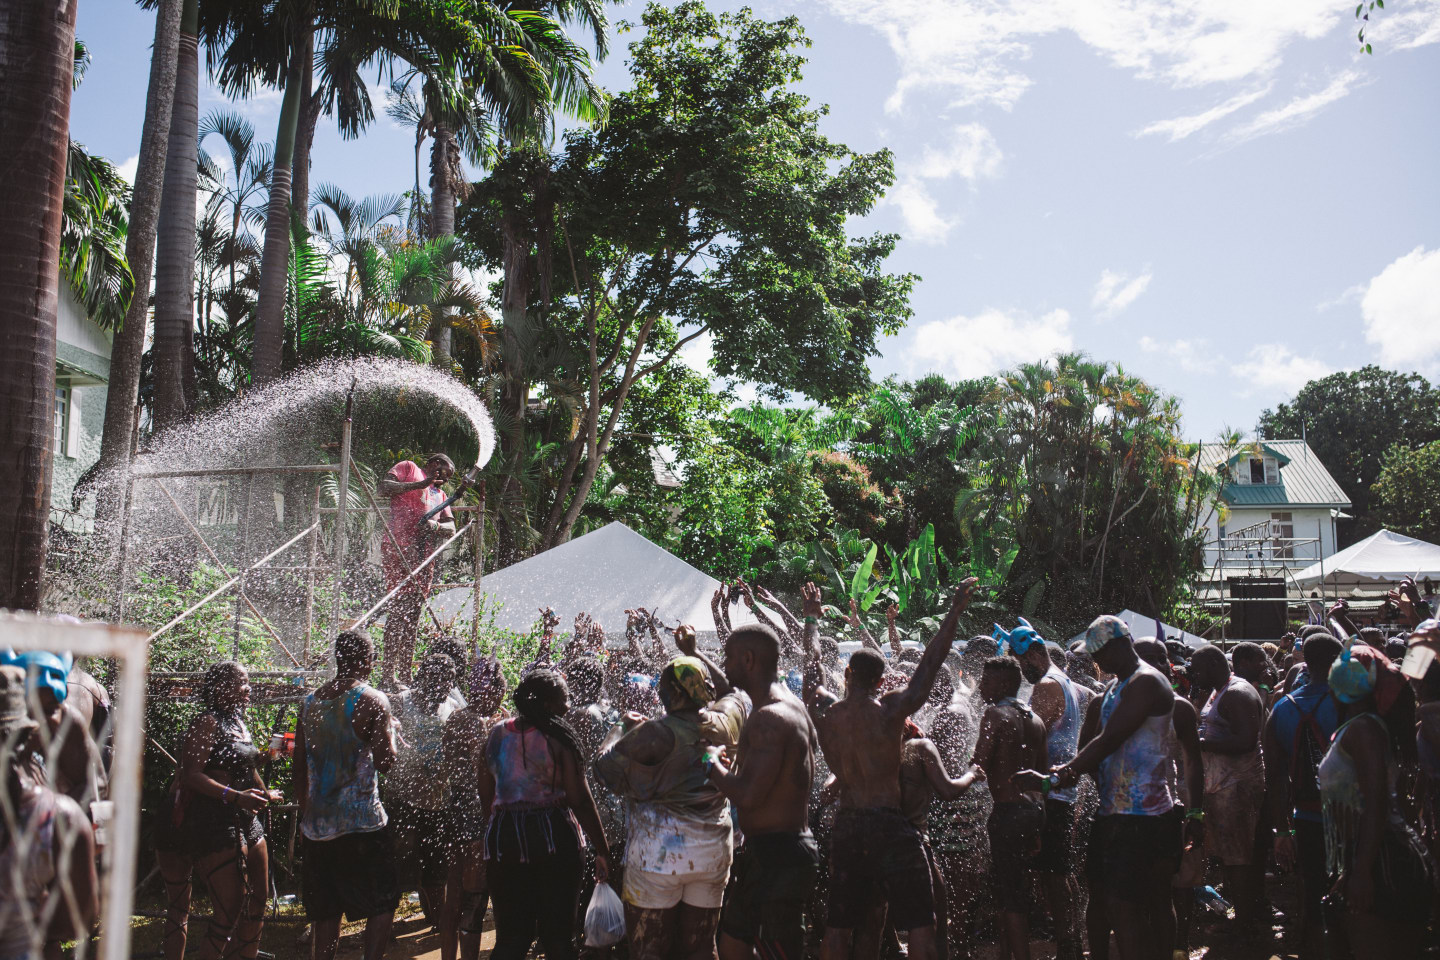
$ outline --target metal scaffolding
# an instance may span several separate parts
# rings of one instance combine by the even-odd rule
[[[322,463],[164,470],[135,470],[133,464],[138,445],[138,421],[122,486],[117,575],[110,620],[124,622],[131,563],[132,517],[137,484],[154,483],[187,532],[216,566],[225,570],[224,561],[164,481],[177,478],[204,479],[239,477],[249,481],[258,476],[338,475],[336,506],[322,507],[320,484],[316,484],[308,525],[262,557],[247,564],[242,562],[238,571],[147,637],[147,643],[168,633],[226,595],[233,595],[234,657],[240,659],[241,616],[246,609],[293,666],[286,675],[305,676],[328,657],[330,643],[312,650],[311,639],[316,625],[316,574],[329,572],[333,578],[329,623],[335,625],[344,622],[342,605],[348,550],[349,490],[352,485],[360,487],[376,520],[398,555],[404,555],[374,492],[352,468],[353,396],[348,398],[340,430],[339,463]],[[298,651],[291,649],[273,623],[261,611],[247,589],[247,581],[260,570],[297,572],[305,574],[304,625]],[[474,516],[412,568],[398,584],[347,626],[360,627],[371,621],[404,586],[468,532],[474,549],[473,588],[478,611],[484,568],[485,503],[483,485],[479,505],[451,505],[452,513]],[[247,481],[237,522],[237,533],[242,546],[249,540],[250,489]],[[304,541],[306,553],[303,564],[280,566],[273,563]],[[333,517],[333,544],[328,562],[321,555],[324,517]],[[426,608],[435,627],[445,627],[426,601]],[[471,625],[472,645],[478,640],[478,616]]]

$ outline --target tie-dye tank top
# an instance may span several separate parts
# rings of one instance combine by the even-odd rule
[[[1055,727],[1047,731],[1047,757],[1052,768],[1067,763],[1074,758],[1078,750],[1078,741],[1082,719],[1078,698],[1072,680],[1053,663],[1046,673],[1044,679],[1054,680],[1060,685],[1065,702],[1064,712]],[[1052,789],[1048,798],[1074,804],[1078,796],[1078,786]]]
[[[1162,715],[1148,717],[1116,751],[1101,761],[1098,772],[1100,805],[1098,815],[1129,815],[1158,816],[1169,812],[1176,804],[1177,787],[1174,756],[1173,706]],[[1108,723],[1126,686],[1143,673],[1151,674],[1168,687],[1163,675],[1142,661],[1128,678],[1112,682],[1105,692],[1101,707],[1101,726]]]
[[[378,776],[369,744],[361,740],[354,732],[353,719],[356,706],[369,687],[361,683],[332,699],[324,700],[311,693],[304,702],[301,714],[304,731],[309,797],[300,827],[306,838],[316,841],[330,840],[345,835],[372,832],[385,828],[388,818],[380,800]]]
[[[488,744],[487,759],[496,783],[495,804],[498,809],[514,809],[560,807],[566,806],[566,794],[549,740],[541,730],[528,725],[522,727],[519,718],[512,718],[504,723],[492,736]]]

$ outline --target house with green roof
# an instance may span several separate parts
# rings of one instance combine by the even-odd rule
[[[1348,497],[1303,439],[1273,440],[1266,439],[1233,450],[1211,445],[1202,449],[1200,467],[1221,474],[1225,482],[1220,496],[1226,508],[1223,517],[1218,510],[1207,522],[1205,567],[1212,569],[1218,564],[1228,573],[1273,574],[1283,568],[1300,568],[1327,558],[1336,552],[1336,525],[1351,505]]]

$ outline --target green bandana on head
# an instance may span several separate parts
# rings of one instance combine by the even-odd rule
[[[687,707],[704,707],[715,699],[716,692],[705,664],[696,657],[680,656],[669,662],[662,673],[661,680],[670,690],[677,700],[669,704],[671,709],[683,709]],[[679,698],[689,702],[685,703],[678,702]]]

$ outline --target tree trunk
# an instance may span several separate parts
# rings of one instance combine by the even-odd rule
[[[194,282],[198,153],[198,0],[184,0],[179,40],[176,78],[161,203],[155,265],[154,416],[156,430],[163,430],[185,419],[190,411],[190,399],[194,396],[193,379]],[[187,366],[193,386],[186,390]]]
[[[0,6],[0,142],[6,144],[4,190],[0,195],[0,410],[0,466],[11,489],[0,501],[0,608],[38,610],[43,590],[50,509],[60,240],[67,154],[77,0],[60,3],[8,2]]]
[[[116,485],[116,471],[128,461],[138,393],[142,355],[149,310],[151,277],[175,88],[182,0],[161,0],[158,9],[146,107],[126,239],[126,255],[134,276],[134,295],[123,324],[114,334],[99,463],[96,508],[97,525],[104,531],[117,517],[122,492]]]
[[[284,338],[284,312],[290,255],[292,167],[302,89],[303,65],[299,56],[293,58],[287,76],[278,125],[264,239],[259,295],[256,310],[251,372],[252,383],[257,386],[278,378],[282,370]]]
[[[436,239],[453,235],[455,227],[456,200],[455,186],[451,174],[457,148],[454,134],[442,121],[435,126],[431,155],[432,207],[431,217],[432,237]],[[445,308],[434,317],[429,334],[432,345],[432,364],[449,372],[452,365],[451,355],[452,331],[449,318],[450,308]]]
[[[302,96],[297,126],[294,151],[291,206],[293,219],[297,225],[295,232],[297,238],[308,235],[308,206],[311,160],[314,137],[323,102],[321,97],[313,92],[314,30],[310,29],[306,33],[301,55],[303,70],[301,90]]]

